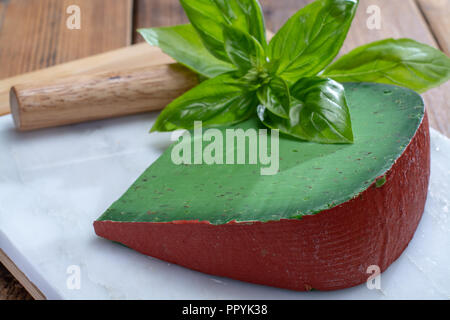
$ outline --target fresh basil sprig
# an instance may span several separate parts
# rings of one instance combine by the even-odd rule
[[[338,53],[346,37],[358,5],[358,0],[316,0],[294,14],[267,44],[263,14],[258,0],[180,0],[191,24],[170,27],[143,29],[138,30],[150,44],[158,46],[176,60],[207,79],[169,104],[161,113],[151,131],[170,131],[178,129],[192,129],[195,121],[203,121],[203,126],[218,126],[236,123],[255,115],[269,128],[278,129],[285,134],[304,140],[322,143],[353,143],[353,135],[350,115],[343,86],[336,81],[362,81],[388,83],[403,86],[422,92],[445,82],[450,79],[450,59],[441,52],[433,48],[409,39],[389,39],[376,42],[357,48],[330,65]]]
[[[297,81],[300,77],[307,76],[315,76],[327,66],[337,55],[346,37],[357,8],[358,0],[318,0],[306,6],[291,17],[274,36],[270,42],[268,50],[268,56],[274,67],[275,72],[291,83]]]
[[[201,75],[208,78],[212,78],[223,73],[236,70],[235,66],[230,63],[225,62],[218,59],[209,52],[203,44],[202,40],[190,23],[185,25],[179,25],[168,27],[141,29],[139,31],[146,41],[152,45],[160,47],[164,52],[173,58],[178,62],[186,66]]]
[[[311,77],[305,77],[296,82],[290,89],[291,102],[288,117],[279,116],[263,105],[258,106],[258,115],[261,121],[267,126],[274,129],[278,129],[284,133],[305,140],[326,143],[333,141],[337,141],[350,144],[353,140],[352,128],[347,124],[351,122],[347,104],[344,93],[344,87],[337,82],[329,78]]]
[[[218,58],[225,61],[229,61],[229,58],[224,50],[224,42],[223,25],[229,25],[246,32],[257,39],[262,44],[266,43],[264,20],[258,0],[179,0],[191,23],[197,31],[207,49]]]
[[[154,125],[151,131],[172,131],[180,128],[189,129],[194,129],[194,121],[201,120],[204,127],[229,124],[233,124],[249,118],[254,112],[254,108],[257,103],[257,99],[254,94],[243,86],[233,72],[229,72],[204,81],[181,96],[172,101],[161,113]]]

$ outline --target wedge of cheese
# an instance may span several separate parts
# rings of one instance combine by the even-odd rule
[[[429,129],[423,102],[419,94],[407,89],[383,84],[349,83],[344,85],[351,114],[355,140],[354,144],[321,144],[305,142],[280,135],[279,144],[279,172],[273,175],[261,175],[262,164],[193,164],[176,165],[172,160],[172,146],[140,176],[137,181],[93,224],[97,235],[123,244],[144,254],[206,273],[261,284],[296,290],[331,290],[349,287],[365,282],[370,275],[367,271],[369,266],[376,265],[383,271],[401,254],[413,236],[424,209],[429,177]],[[231,128],[259,128],[258,119],[250,119]]]

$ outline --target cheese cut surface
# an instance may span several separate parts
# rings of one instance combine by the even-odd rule
[[[278,221],[282,219],[297,219],[335,207],[356,197],[374,184],[380,188],[385,182],[384,176],[402,154],[415,134],[424,116],[424,105],[420,96],[411,90],[389,85],[361,83],[345,83],[355,140],[353,144],[321,144],[304,142],[280,135],[279,148],[279,172],[274,175],[261,175],[260,169],[269,165],[255,164],[231,165],[205,164],[175,165],[171,158],[172,146],[140,176],[134,184],[97,221],[143,222],[206,221],[214,225],[226,224],[232,221]],[[263,128],[255,118],[228,128]],[[204,148],[211,142],[203,142]]]

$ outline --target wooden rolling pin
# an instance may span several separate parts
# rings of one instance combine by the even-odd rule
[[[6,113],[5,100],[5,90],[10,88],[9,97],[9,104],[16,128],[21,131],[57,126],[151,111],[161,109],[172,100],[195,85],[198,81],[197,76],[186,68],[179,65],[158,48],[152,47],[147,44],[140,44],[78,60],[0,81],[0,113]]]
[[[0,115],[2,115],[10,113],[9,100],[9,95],[11,87],[15,85],[29,83],[38,83],[59,78],[81,75],[85,75],[111,71],[117,72],[135,68],[172,63],[176,62],[172,58],[162,53],[159,48],[150,46],[144,42],[139,44],[133,45],[80,59],[75,60],[32,72],[26,73],[0,80]]]
[[[21,131],[57,126],[158,110],[163,108],[174,99],[197,84],[198,80],[197,75],[179,64],[171,63],[127,70],[64,78],[13,86],[10,92],[10,106],[16,128]]]

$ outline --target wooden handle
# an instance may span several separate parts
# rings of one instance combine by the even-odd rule
[[[198,83],[198,77],[186,68],[174,63],[114,72],[110,72],[59,79],[37,83],[23,84],[12,87],[10,93],[10,105],[16,128],[21,131],[57,126],[151,111],[162,109],[171,101]]]
[[[60,78],[71,77],[81,75],[90,75],[105,72],[115,72],[128,70],[136,68],[144,68],[152,66],[172,63],[176,62],[171,58],[162,52],[159,48],[151,46],[146,43],[141,43],[72,61],[43,69],[0,80],[0,115],[8,114],[10,112],[9,99],[11,87],[20,84],[33,84],[50,81]]]

